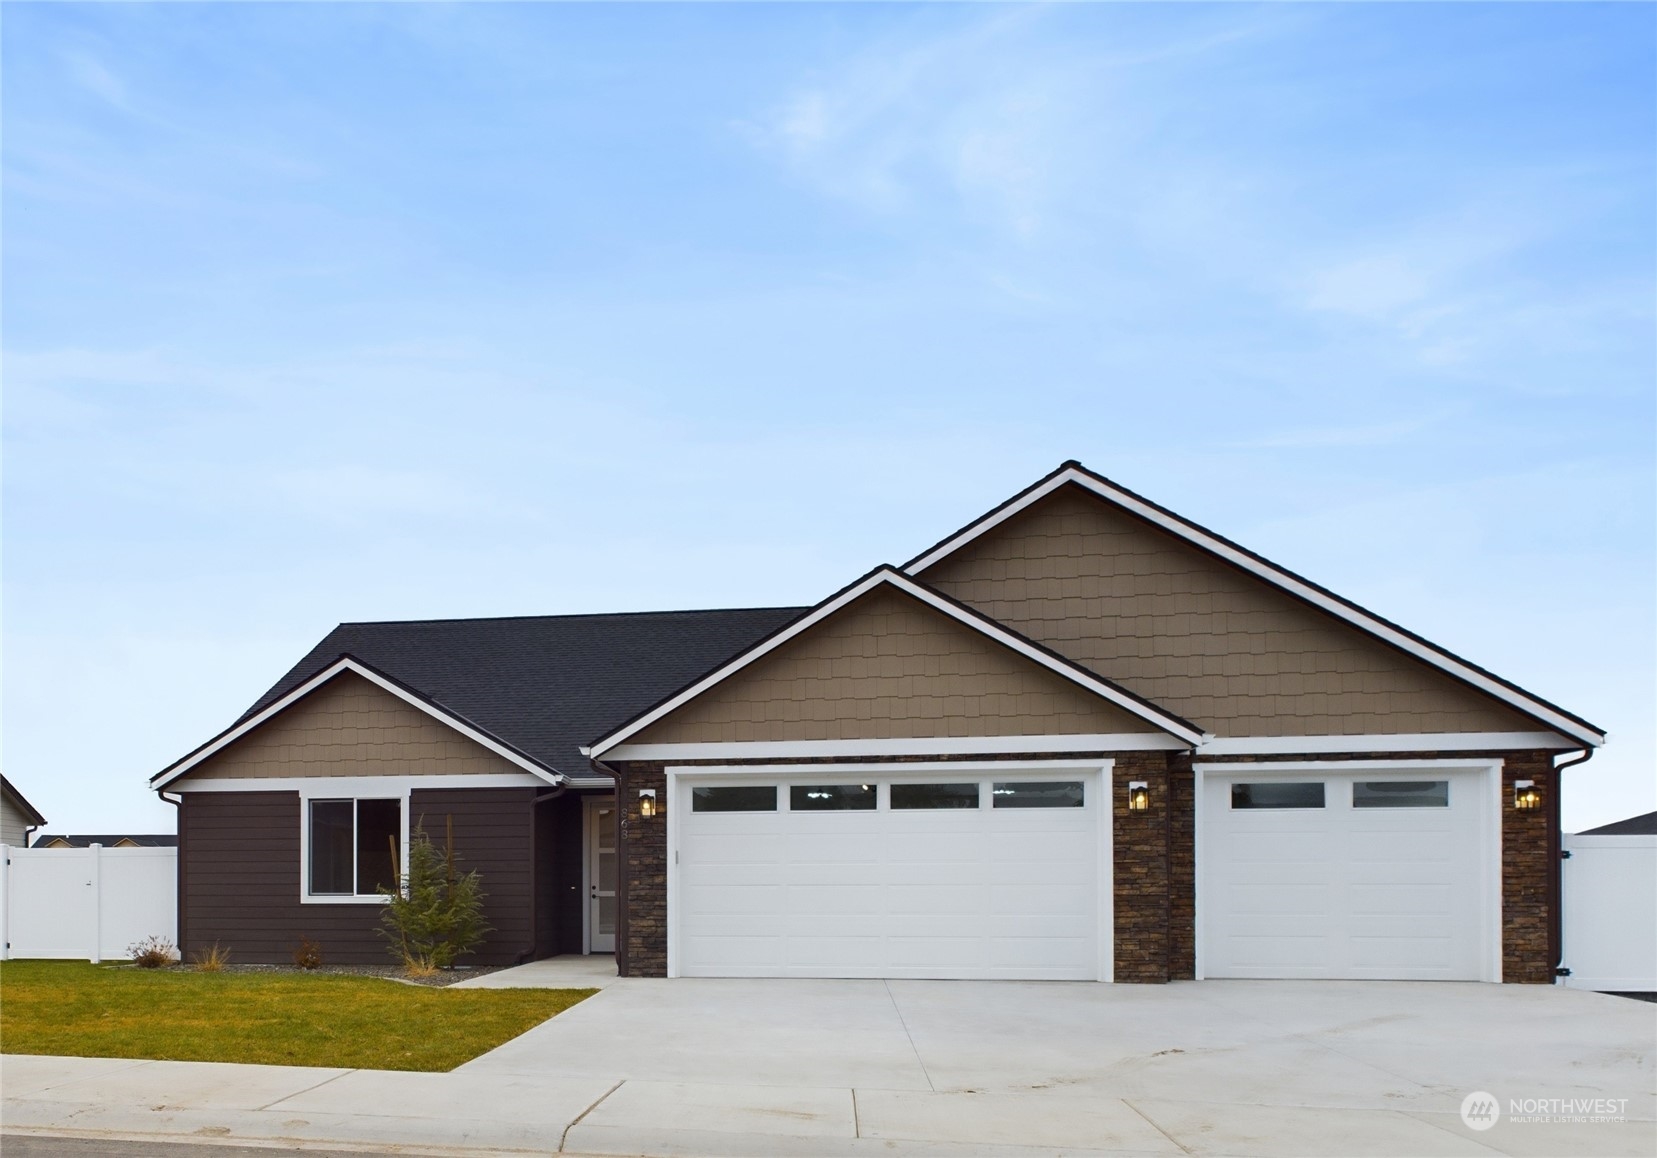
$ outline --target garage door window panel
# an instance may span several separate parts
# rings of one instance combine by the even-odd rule
[[[1449,782],[1445,780],[1432,781],[1357,781],[1352,784],[1352,807],[1360,809],[1429,808],[1449,808]]]
[[[979,809],[980,785],[976,782],[964,783],[926,783],[894,784],[890,786],[890,808],[895,810]]]
[[[775,785],[756,786],[752,785],[735,786],[697,786],[692,789],[692,811],[710,813],[756,812],[777,812],[778,789]]]
[[[1033,808],[1079,808],[1084,806],[1084,787],[1081,781],[1014,781],[1010,782],[994,782],[992,786],[992,807],[998,809]]]
[[[1325,784],[1320,781],[1287,781],[1283,782],[1262,782],[1232,783],[1230,794],[1230,807],[1235,810],[1251,810],[1321,809],[1325,807]]]
[[[789,791],[789,806],[791,811],[873,811],[876,807],[876,787],[872,784],[837,784],[833,785],[792,785]]]

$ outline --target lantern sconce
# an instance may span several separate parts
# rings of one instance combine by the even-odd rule
[[[1541,804],[1541,794],[1533,780],[1521,779],[1514,782],[1513,806],[1517,810],[1529,811],[1538,809]]]
[[[657,813],[657,804],[656,791],[652,789],[641,789],[639,792],[640,810],[641,819],[652,819]]]
[[[1128,785],[1128,810],[1134,812],[1148,812],[1149,802],[1148,783],[1144,781],[1130,781]]]

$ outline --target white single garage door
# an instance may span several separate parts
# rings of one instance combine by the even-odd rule
[[[670,973],[683,976],[1107,979],[1108,957],[1100,936],[1109,927],[1108,808],[1096,769],[882,774],[859,770],[786,776],[676,776],[672,836],[677,857],[670,867]]]
[[[1489,769],[1407,768],[1303,771],[1240,767],[1205,772],[1199,827],[1201,962],[1205,977],[1499,980],[1495,954],[1499,867],[1495,831],[1499,807]]]

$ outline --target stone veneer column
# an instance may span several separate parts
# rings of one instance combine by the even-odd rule
[[[1112,774],[1114,934],[1114,979],[1119,982],[1165,983],[1170,977],[1170,822],[1175,803],[1171,798],[1167,755],[1162,752],[1118,754]],[[1148,784],[1149,806],[1145,812],[1128,811],[1128,783],[1141,779]]]
[[[1554,824],[1559,778],[1549,752],[1504,753],[1501,811],[1502,931],[1503,981],[1508,983],[1553,984],[1555,963],[1550,952],[1553,896],[1552,880],[1559,867],[1549,827]],[[1532,779],[1542,795],[1542,807],[1529,812],[1513,808],[1514,782],[1519,779]]]
[[[665,977],[667,952],[667,853],[666,830],[668,808],[664,766],[658,763],[617,764],[618,852],[617,975],[639,977]],[[656,816],[646,819],[641,816],[639,790],[655,789],[657,806]]]

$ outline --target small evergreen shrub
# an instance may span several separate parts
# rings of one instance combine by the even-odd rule
[[[412,974],[429,976],[432,971],[451,967],[459,957],[473,951],[491,928],[483,918],[484,895],[478,871],[461,873],[454,848],[452,816],[448,818],[445,846],[439,851],[419,822],[410,837],[407,871],[397,875],[401,888],[379,890],[388,899],[381,919],[381,934],[387,938],[391,951]],[[393,840],[394,865],[398,853]]]

